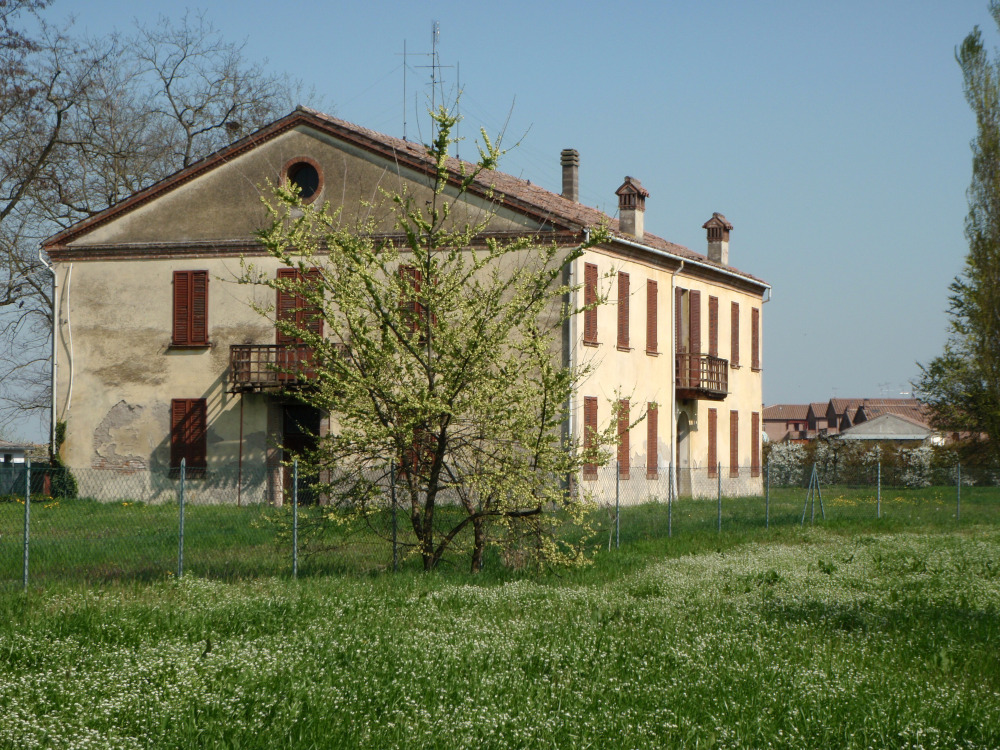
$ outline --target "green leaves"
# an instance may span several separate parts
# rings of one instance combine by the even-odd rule
[[[473,570],[481,566],[486,546],[516,538],[538,564],[579,562],[586,534],[575,534],[578,544],[555,541],[550,509],[559,507],[582,524],[582,500],[567,493],[565,480],[581,467],[580,450],[563,436],[570,396],[586,369],[562,366],[562,330],[571,312],[565,307],[564,267],[607,236],[607,227],[595,227],[577,246],[563,247],[512,235],[482,203],[482,175],[496,167],[502,149],[484,134],[477,164],[458,163],[448,155],[457,118],[442,107],[431,113],[437,132],[427,151],[432,184],[410,183],[365,212],[380,219],[348,230],[329,206],[304,205],[294,189],[274,186],[266,202],[272,224],[258,236],[273,258],[299,272],[297,280],[254,277],[246,264],[243,279],[275,288],[321,314],[323,331],[303,330],[293,315],[278,316],[278,329],[313,348],[317,375],[311,387],[296,391],[296,397],[329,412],[332,426],[315,453],[303,458],[312,474],[324,477],[320,490],[335,503],[361,517],[374,505],[388,501],[373,490],[369,477],[394,462],[400,467],[398,493],[403,498],[425,568],[432,569],[448,554],[468,552]],[[464,510],[462,515],[435,513],[441,503]],[[613,439],[610,427],[595,447]],[[260,313],[273,316],[274,310],[262,305]]]

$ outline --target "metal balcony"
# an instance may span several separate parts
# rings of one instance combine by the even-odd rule
[[[289,344],[251,345],[230,345],[229,393],[259,392],[300,387],[309,383],[316,375],[314,350],[310,346]],[[338,345],[345,354],[348,348]]]

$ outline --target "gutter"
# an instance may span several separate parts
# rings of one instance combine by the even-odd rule
[[[703,268],[743,282],[759,286],[768,291],[770,297],[771,286],[765,282],[752,279],[725,268],[705,262],[689,259],[630,240],[616,236],[613,236],[610,244],[615,242],[653,254],[679,262],[683,265],[688,265]]]

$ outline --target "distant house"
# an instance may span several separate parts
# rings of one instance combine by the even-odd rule
[[[770,442],[788,441],[803,442],[826,436],[834,436],[850,432],[853,439],[918,440],[930,439],[934,432],[929,423],[926,407],[914,398],[892,399],[852,399],[834,398],[826,402],[815,402],[807,405],[793,404],[778,404],[765,407],[763,414],[765,429]],[[886,416],[899,417],[901,421],[886,418],[866,430],[857,430],[858,427]],[[885,432],[885,437],[876,437],[880,429]],[[921,431],[913,432],[913,426],[919,427]],[[891,437],[897,433],[908,437]]]
[[[808,428],[808,422],[809,404],[777,404],[763,408],[763,417],[764,429],[769,442],[796,441],[805,441]]]
[[[916,399],[910,398],[900,399],[865,399],[857,408],[852,420],[855,425],[874,419],[885,414],[891,414],[898,415],[925,425],[929,424],[929,417],[927,407]]]
[[[810,438],[814,437],[821,431],[827,430],[829,426],[827,414],[828,403],[824,402],[810,403],[807,413],[807,430],[811,433]]]
[[[5,465],[14,464],[24,464],[28,458],[29,454],[33,452],[36,446],[32,444],[21,444],[0,440],[0,462]]]
[[[885,412],[871,419],[862,422],[841,432],[838,437],[844,440],[864,440],[906,442],[918,441],[934,443],[943,442],[942,438],[927,424],[899,414]]]

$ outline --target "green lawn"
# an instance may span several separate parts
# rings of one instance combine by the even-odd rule
[[[58,585],[0,595],[0,747],[487,748],[837,747],[994,748],[1000,745],[1000,529],[971,523],[947,530],[930,526],[888,533],[824,526],[635,541],[583,570],[534,574],[493,572],[474,580],[456,569],[433,575],[287,577],[225,582],[203,578],[97,586]]]
[[[718,500],[682,498],[668,506],[662,501],[621,507],[617,525],[613,506],[594,507],[592,549],[623,549],[664,540],[669,549],[680,549],[703,538],[714,544],[720,537],[735,537],[725,543],[749,541],[770,530],[800,526],[805,509],[805,523],[860,533],[915,529],[953,530],[976,523],[1000,523],[1000,488],[964,488],[960,511],[953,486],[911,490],[884,489],[878,506],[874,488],[824,487],[822,499],[806,507],[807,493],[803,488],[773,488],[769,497],[722,498],[721,509]],[[158,581],[177,576],[180,542],[177,503],[101,502],[86,500],[51,499],[32,502],[28,580],[34,587],[63,582]],[[225,580],[264,576],[292,576],[291,507],[188,504],[185,509],[183,574]],[[318,534],[317,519],[329,509],[301,507],[298,570],[301,577],[334,573],[369,574],[393,570],[392,515],[387,511],[364,521],[328,525]],[[0,588],[18,588],[22,583],[24,505],[19,501],[0,502]],[[419,561],[412,555],[414,538],[406,516],[400,509],[396,521],[396,566],[402,570],[419,568]],[[453,554],[446,559],[445,567],[462,571],[468,566],[468,537],[460,537]],[[437,509],[441,529],[456,521],[456,510],[443,506]],[[493,551],[486,565],[501,568],[501,555]]]

